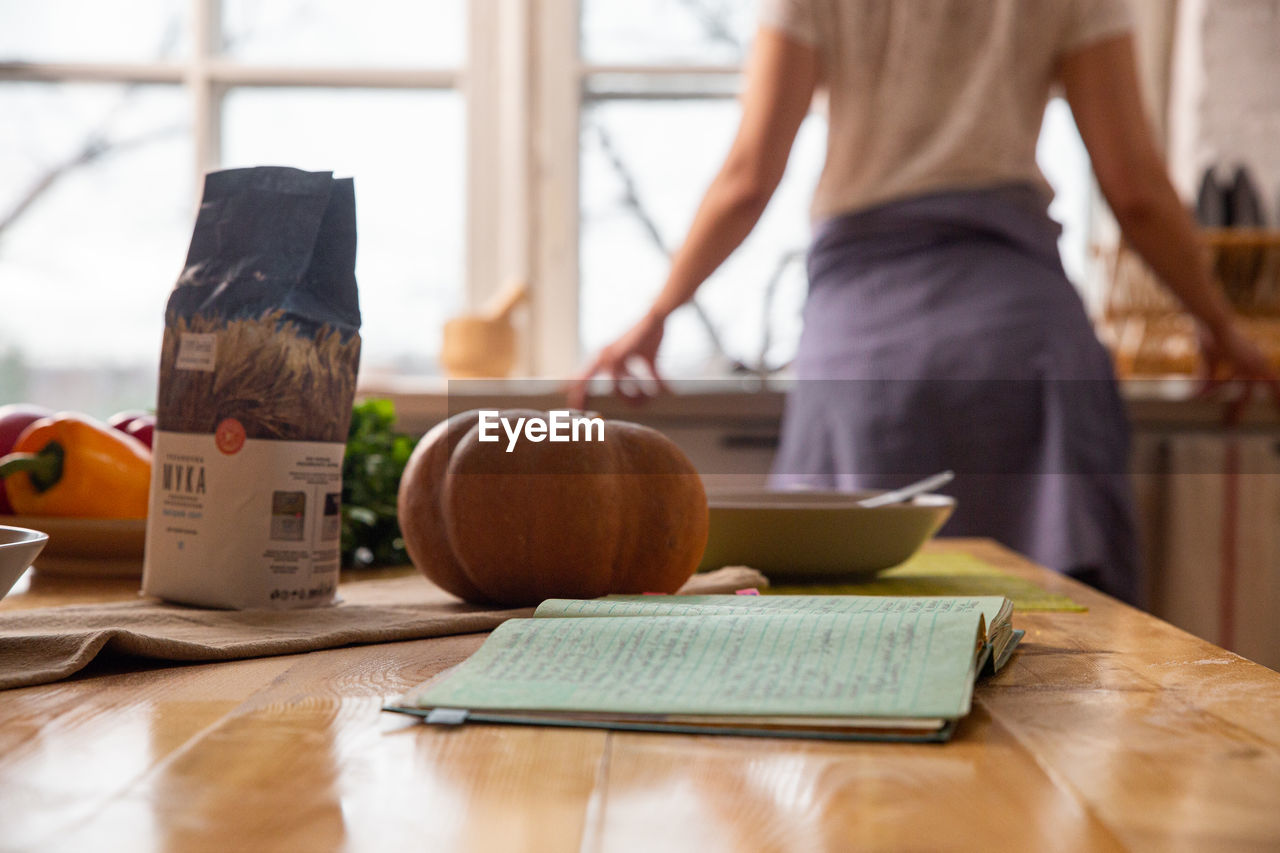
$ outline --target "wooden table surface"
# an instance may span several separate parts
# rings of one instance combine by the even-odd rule
[[[1015,613],[1027,636],[1008,667],[978,687],[973,712],[946,745],[860,744],[485,726],[438,730],[380,710],[382,702],[474,652],[484,637],[472,635],[204,665],[100,664],[69,682],[0,692],[0,850],[472,850],[987,850],[1280,850],[1280,675],[1044,570],[988,542],[933,545],[962,548],[1089,605],[1088,613]],[[0,603],[1,610],[130,597],[136,584],[40,578]]]

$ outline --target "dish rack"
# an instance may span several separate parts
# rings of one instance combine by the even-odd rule
[[[1099,333],[1112,352],[1119,378],[1195,375],[1198,368],[1198,348],[1195,323],[1132,248],[1122,241],[1110,255],[1110,283]],[[1241,317],[1241,329],[1266,352],[1280,369],[1280,230],[1245,228],[1202,229],[1203,239],[1216,282]]]

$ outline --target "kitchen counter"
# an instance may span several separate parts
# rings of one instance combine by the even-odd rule
[[[1140,581],[1142,606],[1183,629],[1273,667],[1280,668],[1280,560],[1280,527],[1275,522],[1275,508],[1280,500],[1280,408],[1262,388],[1233,429],[1223,425],[1224,402],[1195,397],[1196,381],[1186,380],[1131,380],[1120,384],[1134,428],[1130,464],[1143,557]],[[596,382],[600,395],[590,402],[605,417],[639,421],[662,431],[690,457],[709,490],[764,488],[774,459],[786,395],[781,380],[742,379],[673,382],[674,394],[658,396],[639,408],[609,393],[608,383]],[[404,431],[419,433],[450,414],[473,408],[563,408],[566,402],[558,383],[545,381],[433,382],[388,384],[376,391],[394,399]]]
[[[469,725],[455,730],[426,727],[379,710],[384,701],[472,653],[484,637],[471,635],[235,662],[151,667],[136,661],[94,666],[69,682],[6,691],[0,698],[0,846],[6,849],[239,850],[661,850],[665,851],[840,850],[1275,850],[1280,842],[1280,676],[980,540],[932,543],[931,547],[965,550],[1088,606],[1088,613],[1015,613],[1014,622],[1028,633],[1007,667],[977,687],[973,711],[947,745],[862,744]],[[27,589],[0,602],[3,611],[86,600],[85,584],[36,575]],[[98,600],[133,598],[136,581],[98,582],[87,595]]]
[[[786,380],[737,379],[673,381],[671,385],[674,393],[655,396],[639,407],[608,393],[608,385],[597,381],[589,406],[604,416],[660,425],[732,424],[741,427],[776,429],[784,408]],[[566,407],[564,395],[559,382],[542,380],[447,381],[442,379],[401,380],[367,381],[360,390],[363,397],[390,397],[396,404],[402,430],[420,433],[450,414],[474,408],[520,407],[546,410]],[[1196,397],[1193,380],[1129,380],[1121,385],[1135,431],[1222,430],[1224,407],[1222,401]],[[1246,408],[1237,426],[1240,430],[1263,431],[1280,430],[1280,407],[1260,392],[1252,404]]]

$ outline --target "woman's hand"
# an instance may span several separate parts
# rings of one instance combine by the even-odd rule
[[[1229,402],[1225,417],[1228,423],[1236,422],[1260,383],[1269,387],[1280,404],[1280,379],[1262,351],[1239,331],[1230,306],[1210,274],[1200,234],[1169,180],[1167,169],[1150,131],[1140,89],[1132,37],[1124,36],[1101,41],[1065,56],[1059,71],[1068,100],[1101,188],[1126,238],[1191,314],[1197,318],[1204,384],[1201,394],[1211,394],[1229,384],[1243,383],[1243,391]]]
[[[656,366],[656,358],[664,333],[665,316],[651,311],[619,338],[600,352],[589,366],[572,381],[567,391],[569,405],[577,410],[586,408],[587,387],[591,378],[599,374],[611,376],[615,393],[632,403],[639,404],[651,396],[643,385],[650,379],[664,392],[668,390]],[[637,360],[647,368],[648,376],[633,372],[633,366]]]
[[[652,380],[663,391],[667,390],[655,365],[666,316],[693,297],[698,287],[732,253],[754,227],[781,180],[796,134],[809,109],[819,74],[818,49],[765,26],[757,33],[747,65],[740,124],[727,157],[705,194],[683,244],[673,257],[669,276],[648,315],[607,348],[567,388],[570,406],[584,408],[589,378],[601,373],[611,376],[616,393],[637,404],[652,395],[644,387]],[[648,377],[631,371],[636,360],[645,365]]]
[[[1267,357],[1257,345],[1241,333],[1237,325],[1230,324],[1215,331],[1204,324],[1198,322],[1197,330],[1201,354],[1201,373],[1204,381],[1199,393],[1203,396],[1211,395],[1231,384],[1239,383],[1241,387],[1239,394],[1228,402],[1225,420],[1229,425],[1237,423],[1249,403],[1257,386],[1262,383],[1269,389],[1275,402],[1280,406],[1280,378]]]

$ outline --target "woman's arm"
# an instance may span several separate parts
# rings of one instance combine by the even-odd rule
[[[1102,191],[1125,237],[1200,324],[1207,373],[1211,378],[1221,364],[1230,368],[1233,377],[1268,380],[1275,388],[1276,376],[1264,354],[1238,331],[1232,309],[1211,278],[1199,233],[1172,185],[1149,128],[1138,83],[1132,38],[1126,36],[1105,40],[1072,53],[1063,59],[1060,72],[1068,101]]]
[[[638,396],[620,383],[633,376],[627,363],[638,356],[660,382],[655,363],[667,315],[691,298],[699,286],[737,248],[754,227],[781,180],[798,128],[807,114],[818,79],[818,59],[816,50],[770,28],[758,30],[747,67],[740,125],[727,157],[702,199],[684,243],[673,258],[668,278],[646,315],[625,334],[602,351],[570,387],[570,403],[576,407],[584,406],[586,381],[599,372],[612,375],[616,391],[626,396]]]

